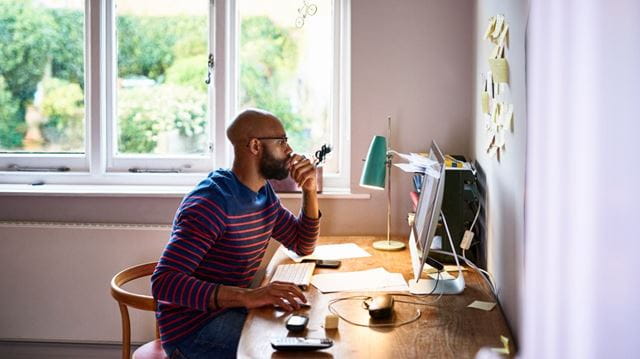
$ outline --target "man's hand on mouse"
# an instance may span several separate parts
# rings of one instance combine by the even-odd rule
[[[246,292],[246,293],[243,297],[243,305],[249,309],[261,307],[267,305],[277,306],[286,311],[300,310],[301,306],[295,298],[299,298],[302,303],[306,303],[307,301],[301,290],[295,284],[280,282],[274,282],[264,286]]]

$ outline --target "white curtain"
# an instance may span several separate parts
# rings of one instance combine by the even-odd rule
[[[640,194],[640,0],[531,0],[527,37],[527,150],[525,216],[525,273],[522,336],[520,346],[522,357],[529,358],[640,358],[640,239]]]

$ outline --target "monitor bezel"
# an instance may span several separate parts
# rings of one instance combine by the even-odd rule
[[[430,154],[438,161],[440,177],[433,180],[437,181],[435,188],[436,194],[430,219],[424,221],[422,231],[418,232],[417,223],[420,223],[418,216],[422,215],[426,216],[429,212],[423,213],[416,212],[416,216],[413,222],[412,229],[416,242],[417,248],[421,254],[419,272],[413,275],[419,279],[426,260],[436,231],[439,220],[444,193],[445,177],[445,169],[444,156],[436,142],[433,140],[430,148]],[[424,194],[429,181],[423,179],[423,185],[416,210],[420,209],[423,201],[429,199]],[[426,172],[424,176],[430,176]],[[418,233],[422,234],[418,238]],[[427,227],[425,231],[424,225]]]

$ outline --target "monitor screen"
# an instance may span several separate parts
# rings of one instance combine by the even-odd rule
[[[429,158],[438,162],[432,168],[425,173],[412,228],[412,235],[416,242],[418,261],[413,261],[414,278],[419,278],[434,237],[438,223],[444,193],[445,173],[444,156],[437,144],[433,141],[430,148]]]

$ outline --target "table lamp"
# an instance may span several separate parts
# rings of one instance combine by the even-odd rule
[[[390,174],[392,162],[392,158],[394,151],[390,149],[386,138],[382,136],[374,136],[371,142],[365,162],[360,181],[360,186],[373,189],[381,190],[385,190],[385,180],[386,178],[387,198],[387,240],[373,242],[374,249],[391,251],[404,249],[405,243],[398,241],[393,241],[390,239],[391,207],[391,178]],[[390,139],[390,129],[391,119],[389,116],[389,128],[388,130]]]

